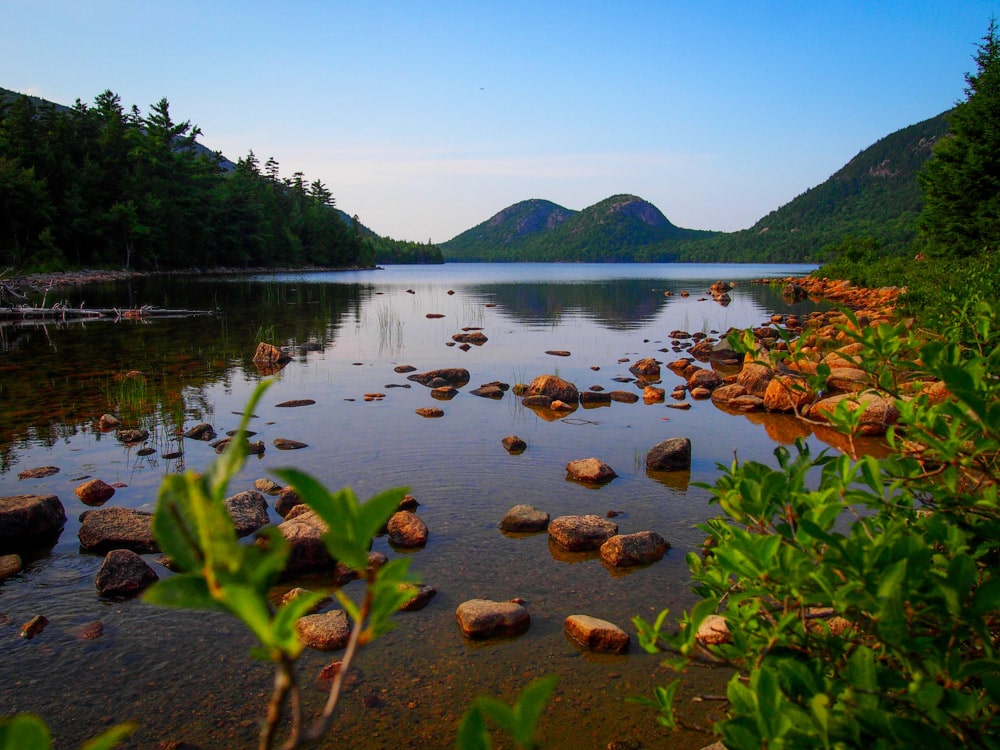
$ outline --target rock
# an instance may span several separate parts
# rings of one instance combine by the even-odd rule
[[[304,354],[312,352],[318,352],[323,351],[323,346],[318,342],[309,341],[302,343],[299,347],[300,354]]]
[[[59,473],[60,469],[54,466],[44,466],[23,470],[18,473],[18,480],[44,478]]]
[[[691,398],[697,400],[703,400],[711,398],[712,390],[702,386],[698,386],[693,388],[689,391]]]
[[[99,479],[93,479],[76,487],[74,491],[78,498],[86,505],[94,507],[102,505],[115,494],[115,489],[111,486]]]
[[[751,362],[746,364],[737,376],[736,383],[744,387],[747,393],[763,398],[769,384],[774,375],[773,371],[765,365]]]
[[[35,615],[27,622],[22,627],[20,633],[20,637],[30,639],[43,632],[49,622],[48,618],[43,615]]]
[[[499,527],[502,531],[520,533],[538,532],[545,530],[549,523],[550,518],[549,514],[528,504],[517,504],[510,509],[499,523]]]
[[[285,592],[280,598],[279,605],[283,606],[300,598],[315,593],[307,589],[300,587],[294,587]],[[331,598],[326,596],[317,602],[309,609],[309,614],[315,613],[320,607],[329,602]]]
[[[610,622],[586,615],[570,615],[564,622],[565,633],[575,642],[583,648],[591,652],[608,653],[622,653],[627,651],[631,637],[622,629]]]
[[[554,411],[563,412],[569,412],[575,410],[576,406],[572,403],[568,403],[558,399],[554,399],[548,407]]]
[[[184,432],[181,437],[204,441],[208,442],[215,439],[217,435],[212,425],[205,423],[201,423]]]
[[[86,550],[103,553],[116,549],[126,549],[141,554],[161,551],[152,533],[152,513],[120,507],[114,507],[88,511],[81,515],[81,525],[77,535],[81,545]]]
[[[550,408],[553,401],[549,396],[539,394],[537,395],[527,395],[522,398],[522,405],[527,407],[544,408]]]
[[[841,393],[848,393],[857,392],[868,388],[871,384],[871,378],[865,371],[851,367],[832,367],[825,386],[831,391]]]
[[[764,410],[764,402],[762,398],[750,394],[747,394],[737,397],[729,401],[727,405],[729,408],[744,412],[754,412]]]
[[[589,406],[610,404],[612,400],[611,392],[598,392],[589,390],[580,393],[580,403],[585,406],[590,405]]]
[[[294,507],[300,505],[302,501],[295,490],[290,486],[281,489],[275,504],[275,512],[284,519]]]
[[[647,381],[652,382],[660,380],[660,363],[656,360],[652,358],[644,358],[636,362],[629,367],[629,371],[635,375]]]
[[[103,414],[98,421],[98,426],[101,431],[110,431],[118,428],[121,424],[120,420],[116,417],[110,414]]]
[[[18,496],[0,497],[0,553],[16,551],[47,543],[57,539],[66,522],[65,508],[56,495],[20,495]]]
[[[23,568],[23,563],[21,557],[17,554],[5,554],[0,556],[0,581],[10,578],[19,573]]]
[[[417,369],[411,365],[401,365],[394,368],[394,372],[398,374],[402,374],[414,372]]]
[[[871,391],[855,394],[836,394],[815,403],[809,408],[808,417],[816,421],[829,422],[830,416],[841,402],[845,402],[850,412],[863,411],[861,421],[856,434],[872,436],[883,435],[888,427],[898,421],[899,413],[892,400]]]
[[[470,378],[468,370],[461,368],[446,368],[429,371],[424,373],[416,373],[409,375],[407,379],[433,388],[448,385],[458,388],[462,387],[468,383]]]
[[[455,387],[446,385],[434,388],[431,391],[431,397],[440,400],[449,400],[455,397],[460,392]]]
[[[398,504],[397,510],[407,510],[414,511],[420,504],[412,495],[406,494]]]
[[[284,438],[276,438],[273,442],[274,446],[279,450],[299,450],[308,447],[308,444],[302,442]]]
[[[503,438],[501,442],[504,448],[509,452],[513,454],[518,454],[523,452],[526,450],[527,446],[526,442],[518,436],[511,435]]]
[[[148,439],[149,435],[148,431],[144,429],[121,429],[116,432],[116,439],[125,444],[133,444],[141,442]]]
[[[691,470],[691,440],[684,437],[675,437],[661,442],[648,451],[645,464],[648,471],[676,471]]]
[[[785,284],[781,291],[782,297],[786,302],[796,302],[804,300],[808,296],[808,292],[801,284],[790,282]]]
[[[662,403],[665,399],[665,390],[651,385],[644,386],[643,395],[643,400],[645,404]]]
[[[269,478],[263,477],[254,481],[254,488],[263,493],[270,495],[279,495],[283,488],[275,481]]]
[[[452,340],[459,343],[470,344],[478,346],[481,346],[488,341],[488,337],[480,331],[474,331],[470,332],[454,334]]]
[[[335,562],[322,540],[322,536],[327,530],[325,523],[307,505],[301,504],[293,507],[287,514],[284,521],[276,527],[289,544],[290,550],[285,572],[291,574],[308,571],[333,568]],[[265,540],[259,539],[257,543],[265,543]]]
[[[697,641],[706,645],[717,645],[731,641],[731,635],[726,621],[722,616],[715,614],[709,614],[702,622],[698,629],[696,636]]]
[[[727,404],[736,398],[743,396],[747,394],[746,388],[738,383],[732,383],[720,387],[711,392],[711,398],[714,402]]]
[[[548,532],[550,540],[558,547],[564,550],[573,552],[594,550],[599,549],[602,544],[618,532],[618,525],[612,521],[592,514],[582,516],[564,516],[556,518],[549,523]]]
[[[159,578],[147,563],[136,553],[127,549],[116,549],[108,552],[96,578],[96,586],[100,596],[130,596],[140,592]]]
[[[95,640],[101,637],[104,632],[104,627],[103,622],[96,620],[81,625],[74,629],[73,634],[78,640]]]
[[[566,350],[547,350],[545,353],[552,356],[567,357],[571,356],[571,352]]]
[[[686,384],[689,390],[700,387],[708,389],[710,391],[724,384],[723,376],[713,370],[699,369],[693,373],[686,379]]]
[[[496,384],[487,384],[471,391],[470,394],[473,395],[496,400],[502,399],[505,393],[505,389]]]
[[[277,347],[271,344],[263,342],[259,342],[252,360],[256,364],[283,364],[291,361],[291,356]]]
[[[628,391],[620,390],[614,390],[607,393],[612,401],[623,403],[635,403],[639,400],[639,396],[636,394]]]
[[[608,465],[599,459],[592,457],[571,461],[566,464],[566,470],[570,478],[583,482],[597,484],[609,482],[617,476],[616,472]]]
[[[312,399],[293,399],[281,402],[275,405],[276,408],[294,408],[315,405],[316,401]]]
[[[728,340],[723,340],[711,345],[711,347],[708,359],[713,364],[725,367],[731,367],[738,366],[742,360],[742,355],[734,350]],[[709,343],[711,339],[705,339],[701,344]]]
[[[303,616],[295,623],[296,630],[303,644],[307,647],[322,651],[333,651],[343,649],[347,644],[350,638],[350,624],[346,613],[342,610],[334,610],[323,613]]]
[[[784,375],[775,375],[768,384],[763,398],[765,410],[777,412],[787,412],[800,411],[816,400],[816,394],[809,387],[806,381],[800,378]]]
[[[474,599],[461,603],[456,611],[456,618],[464,636],[474,639],[513,637],[527,631],[530,626],[530,615],[525,607],[515,602],[499,602],[481,599]]]
[[[444,412],[442,409],[434,407],[422,407],[415,410],[415,413],[426,418],[439,418],[444,416]]]
[[[579,392],[575,385],[555,375],[542,375],[533,379],[529,385],[525,396],[545,395],[552,400],[559,400],[571,404],[577,403],[579,399]]]
[[[413,597],[400,607],[400,611],[412,612],[413,611],[418,611],[426,607],[429,603],[436,595],[437,591],[434,587],[427,585],[418,586],[411,584],[402,584],[414,589],[415,593]]]
[[[395,513],[388,521],[387,528],[390,541],[397,546],[407,548],[421,547],[426,545],[429,534],[428,528],[423,520],[410,511],[403,510]]]
[[[268,524],[270,520],[267,511],[267,503],[263,495],[256,491],[244,491],[228,498],[224,501],[227,509],[232,517],[238,537],[243,537]]]
[[[671,546],[658,533],[650,531],[643,531],[630,534],[613,536],[601,545],[600,552],[602,560],[614,567],[625,567],[650,564],[661,559]]]

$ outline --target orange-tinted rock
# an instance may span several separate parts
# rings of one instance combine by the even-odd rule
[[[92,506],[99,506],[103,504],[115,494],[115,489],[111,486],[99,479],[93,479],[76,487],[74,491],[77,496],[85,505]]]
[[[588,651],[603,653],[622,653],[628,650],[630,638],[626,632],[612,623],[586,615],[570,615],[564,622],[565,633],[576,643]]]
[[[530,626],[530,615],[525,607],[515,602],[499,602],[481,599],[474,599],[462,603],[456,610],[456,619],[463,634],[468,638],[477,639],[512,637],[525,632]]]

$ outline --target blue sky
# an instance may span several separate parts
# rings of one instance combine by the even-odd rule
[[[443,242],[520,199],[544,198],[577,210],[617,193],[634,193],[652,202],[679,227],[732,231],[746,227],[826,178],[878,138],[949,109],[963,97],[965,72],[1000,0],[737,1],[579,2],[288,1],[194,2],[0,0],[0,86],[69,104],[110,89],[143,110],[165,95],[175,119],[200,125],[204,143],[234,160],[252,149],[262,162],[274,156],[284,177],[298,170],[327,184],[340,207],[380,233],[402,239]]]

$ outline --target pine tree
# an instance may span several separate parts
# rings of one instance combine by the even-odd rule
[[[919,223],[923,235],[933,252],[964,257],[995,249],[1000,239],[1000,39],[995,18],[978,46],[975,58],[977,71],[966,75],[966,100],[958,105],[949,118],[949,135],[939,141],[919,178],[924,197],[924,204]]]

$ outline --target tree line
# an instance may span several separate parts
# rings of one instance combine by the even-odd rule
[[[196,142],[202,131],[188,121],[176,122],[164,97],[143,113],[136,105],[126,110],[118,95],[106,89],[89,106],[78,99],[71,109],[21,95],[0,100],[0,265],[37,271],[92,267],[112,267],[141,270],[236,267],[366,267],[378,262],[441,262],[437,247],[376,237],[356,217],[345,221],[330,190],[319,179],[309,181],[301,171],[283,179],[277,161],[270,157],[262,165],[252,150],[234,164]]]

